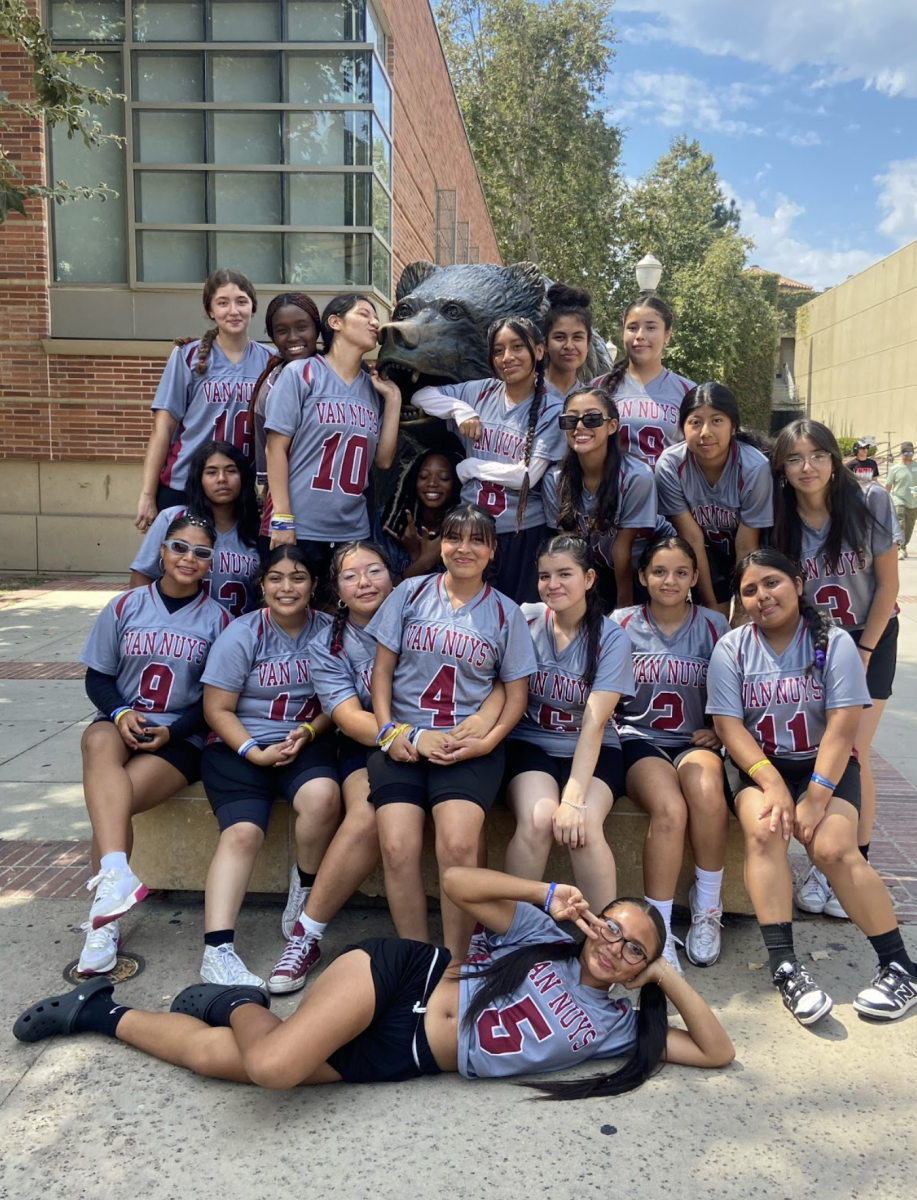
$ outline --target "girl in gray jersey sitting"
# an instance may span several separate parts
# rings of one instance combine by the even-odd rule
[[[795,956],[792,929],[792,879],[787,853],[793,832],[828,879],[854,922],[867,936],[879,960],[872,983],[858,994],[853,1005],[860,1014],[879,1020],[895,1020],[917,1004],[917,969],[906,951],[886,886],[857,848],[857,816],[860,806],[860,766],[852,751],[863,709],[870,704],[864,669],[853,641],[807,599],[800,574],[788,558],[772,548],[751,552],[736,571],[737,596],[750,623],[727,633],[714,647],[708,674],[708,712],[727,751],[726,772],[736,814],[745,835],[745,880],[767,949],[773,980],[790,1012],[805,1026],[829,1013],[833,1003]]]
[[[641,1085],[663,1062],[709,1068],[726,1066],[735,1055],[730,1039],[701,996],[660,957],[665,932],[657,912],[640,900],[618,899],[594,915],[575,886],[530,881],[479,869],[453,867],[442,882],[453,904],[484,927],[466,964],[451,963],[446,949],[393,938],[372,938],[349,948],[314,982],[296,1012],[284,1021],[265,1010],[269,1000],[259,988],[195,985],[176,996],[170,1014],[131,1009],[113,1001],[111,983],[104,978],[31,1006],[17,1020],[13,1032],[20,1041],[35,1042],[55,1034],[97,1032],[119,1039],[151,1055],[207,1076],[281,1089],[303,1084],[395,1081],[453,1071],[471,1079],[560,1070],[591,1059],[627,1056],[619,1070],[574,1080],[528,1084],[554,1100],[619,1095]],[[572,919],[587,936],[580,946],[554,922]],[[628,998],[608,994],[617,983],[640,992],[639,1012]],[[666,1002],[673,1003],[686,1029],[668,1028]]]

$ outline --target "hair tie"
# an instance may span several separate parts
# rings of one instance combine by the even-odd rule
[[[816,648],[814,656],[814,663],[817,669],[824,669],[826,662],[826,655],[824,650],[820,648]]]

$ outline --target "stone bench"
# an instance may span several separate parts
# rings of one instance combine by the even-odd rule
[[[207,871],[217,845],[220,830],[201,784],[183,790],[161,806],[134,818],[135,842],[130,865],[148,887],[160,890],[203,891]],[[642,854],[649,818],[627,798],[622,796],[605,822],[605,832],[616,859],[619,895],[643,895]],[[292,806],[279,801],[274,804],[264,845],[256,862],[250,886],[252,892],[286,894],[294,858]],[[724,911],[748,914],[754,912],[743,884],[743,840],[737,820],[730,819],[723,897]],[[498,806],[488,815],[485,828],[490,867],[501,868],[505,848],[514,830],[514,818],[507,809]],[[423,860],[423,872],[428,896],[438,896],[438,874],[433,845],[432,828],[429,821]],[[555,845],[552,850],[545,878],[572,882],[568,851]],[[676,902],[687,906],[688,889],[693,881],[693,862],[687,847],[676,894]],[[372,898],[385,895],[383,872],[380,865],[365,882],[359,892]]]

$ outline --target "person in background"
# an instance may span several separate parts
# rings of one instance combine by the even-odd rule
[[[443,570],[441,554],[441,529],[446,513],[460,501],[461,484],[455,469],[461,456],[445,449],[423,449],[408,464],[383,512],[377,512],[374,521],[375,540],[386,552],[397,580]]]
[[[914,462],[914,444],[910,441],[903,441],[900,448],[901,462],[892,467],[888,475],[885,487],[887,492],[891,495],[897,518],[902,531],[903,539],[899,546],[898,559],[908,558],[907,549],[917,518],[917,467]]]
[[[845,465],[851,470],[863,488],[867,488],[879,478],[879,469],[876,460],[870,456],[871,443],[869,439],[864,438],[857,440],[854,444],[854,457],[846,461]]]

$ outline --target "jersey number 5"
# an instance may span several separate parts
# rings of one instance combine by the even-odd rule
[[[311,489],[322,491],[332,491],[336,484],[346,495],[359,496],[365,491],[369,470],[369,453],[367,437],[355,433],[348,438],[338,462],[337,454],[344,436],[342,432],[336,432],[323,441],[320,468],[311,481]]]
[[[531,997],[525,997],[505,1009],[487,1009],[477,1020],[477,1029],[481,1048],[486,1052],[494,1055],[518,1053],[522,1050],[525,1035],[522,1026],[527,1023],[537,1041],[541,1042],[551,1035],[552,1029]]]

